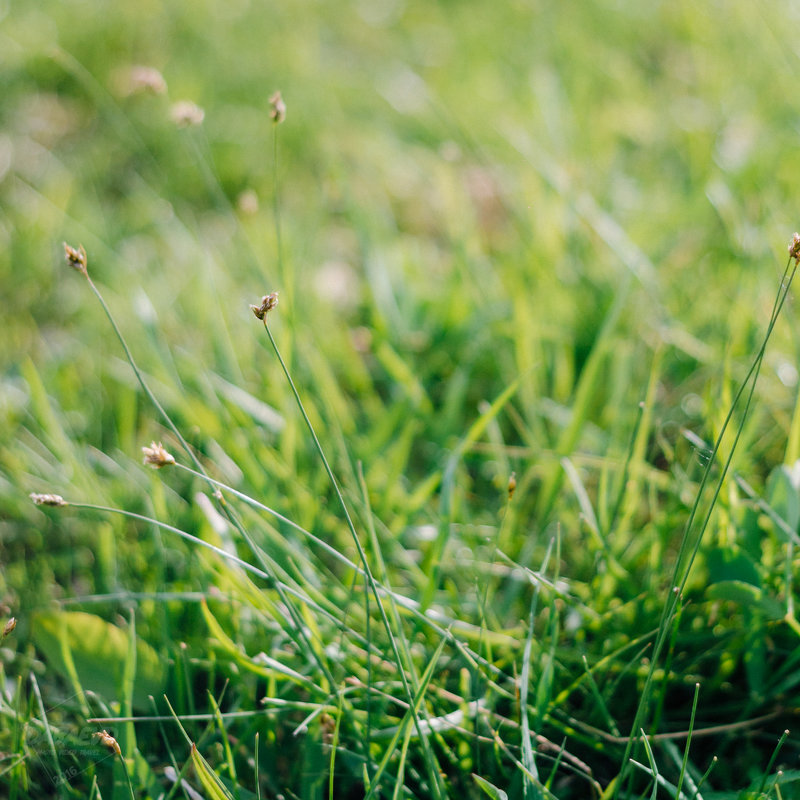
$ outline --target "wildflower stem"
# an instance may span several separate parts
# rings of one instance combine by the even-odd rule
[[[133,370],[140,385],[150,401],[155,407],[169,428],[177,438],[181,445],[204,478],[207,478],[204,468],[192,449],[186,441],[171,418],[147,384],[135,361],[126,341],[102,295],[88,274],[84,273],[88,284],[100,303],[125,353],[127,359]]]
[[[798,267],[797,254],[790,253],[773,306],[768,325],[763,341],[744,379],[738,388],[715,442],[696,494],[695,500],[686,523],[673,574],[669,593],[664,606],[658,633],[654,646],[649,670],[623,758],[621,771],[612,798],[618,797],[630,763],[630,756],[648,706],[655,672],[668,637],[671,623],[687,583],[705,531],[709,523],[737,447],[754,393],[764,355],[775,325],[785,302]],[[693,541],[692,537],[702,498],[716,462],[716,458],[736,409],[747,389],[747,394],[741,421],[714,489],[709,505]]]
[[[280,209],[280,200],[278,188],[278,124],[273,124],[273,198],[273,210],[276,241],[277,263],[279,276],[282,282],[284,273],[283,266],[283,254]]]
[[[181,434],[178,428],[147,384],[135,361],[126,341],[102,295],[91,279],[86,268],[85,252],[78,253],[70,248],[66,250],[68,261],[84,275],[91,289],[99,301],[123,348],[127,359],[133,370],[141,387],[176,437],[209,487],[214,491],[214,484],[208,475],[192,449]],[[302,620],[297,610],[270,569],[262,553],[228,504],[220,493],[216,491],[215,496],[224,515],[240,534],[263,569],[273,582],[280,599],[285,605],[291,618],[294,632],[307,655],[316,662],[325,676],[333,686],[335,682],[331,672],[309,640]],[[83,257],[76,266],[73,262],[78,256]]]
[[[288,369],[285,363],[265,317],[263,321],[264,327],[272,347],[294,396],[295,400],[312,438],[315,447],[330,481],[340,505],[360,559],[364,566],[364,571],[381,616],[382,622],[388,634],[392,649],[407,696],[413,701],[413,693],[406,671],[402,666],[403,662],[388,618],[380,597],[378,586],[369,566],[366,554],[358,536],[347,505],[334,474],[331,468]]]
[[[412,708],[418,707],[419,681],[414,670],[405,668],[398,644],[380,596],[379,588],[370,568],[365,551],[360,541],[343,495],[306,411],[299,394],[270,329],[265,315],[263,319],[263,325],[299,408],[338,500],[360,559],[364,567],[364,571],[388,637],[405,693]],[[426,761],[435,798],[442,797],[440,779],[432,767],[433,757],[429,747],[428,738],[422,733],[419,716],[416,712],[413,717],[413,722],[423,747],[426,751]]]

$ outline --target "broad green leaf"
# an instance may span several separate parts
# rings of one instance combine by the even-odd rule
[[[785,615],[785,610],[778,600],[768,595],[761,589],[743,581],[731,580],[729,581],[720,581],[707,588],[707,596],[713,600],[725,600],[733,602],[762,614],[768,619],[776,620],[783,619]]]
[[[105,698],[122,700],[125,693],[124,680],[127,667],[131,669],[129,658],[130,639],[128,633],[95,615],[84,612],[62,612],[38,613],[32,620],[32,633],[34,642],[52,668],[73,682],[77,679],[80,689],[93,691]],[[132,702],[136,708],[150,708],[149,696],[159,697],[163,692],[166,676],[164,663],[153,648],[139,638],[136,642],[136,673],[133,681]]]
[[[709,574],[709,583],[713,584],[725,581],[737,581],[746,583],[756,587],[761,587],[761,579],[755,564],[748,554],[739,548],[717,547],[709,552],[707,559]]]

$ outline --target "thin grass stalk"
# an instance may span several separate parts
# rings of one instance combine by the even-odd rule
[[[705,772],[697,783],[695,794],[693,796],[692,800],[697,800],[700,796],[700,790],[710,775],[713,770],[719,762],[718,756],[713,756],[709,765]]]
[[[689,729],[684,749],[684,754],[676,790],[676,797],[680,798],[682,788],[687,772],[688,761],[695,721],[700,689],[700,684],[696,682],[689,724]]]
[[[50,725],[47,716],[38,682],[33,671],[30,675],[31,684],[42,721],[50,753],[52,755],[53,761],[57,775],[57,782],[59,786],[63,786],[66,780],[61,769],[55,744]]]
[[[630,756],[636,737],[633,733],[640,728],[648,703],[655,671],[670,628],[670,623],[687,581],[704,533],[710,519],[736,449],[750,405],[765,351],[778,317],[787,297],[798,265],[796,260],[792,269],[793,255],[789,256],[774,303],[766,333],[756,356],[734,398],[716,440],[703,474],[693,505],[686,523],[671,582],[672,587],[665,603],[648,673],[623,757],[619,778],[612,797],[617,798],[627,772]],[[709,507],[693,543],[690,540],[696,517],[719,450],[733,416],[734,412],[749,384],[749,390],[741,422],[713,493]]]
[[[265,315],[263,324],[271,345],[294,396],[295,400],[312,438],[315,447],[333,488],[345,518],[346,523],[359,556],[364,568],[364,572],[378,607],[382,621],[387,633],[396,663],[400,672],[406,696],[413,702],[415,686],[413,690],[403,669],[401,656],[391,626],[380,598],[377,584],[369,566],[366,554],[358,536],[347,505],[335,476],[330,466],[292,378],[270,329]]]
[[[93,292],[97,297],[123,348],[127,359],[133,370],[141,387],[167,424],[191,459],[200,475],[213,490],[214,485],[193,450],[186,441],[176,425],[149,387],[137,365],[123,335],[102,295],[90,277],[84,260],[82,272]],[[311,644],[305,632],[305,627],[295,607],[288,597],[284,596],[281,584],[276,580],[274,584],[291,617],[291,625],[299,642],[307,653],[315,660],[328,681],[333,685],[335,681],[331,672]],[[236,515],[218,491],[213,493],[224,515],[242,536],[265,571],[269,571],[260,551]],[[72,263],[69,249],[67,249],[68,261]]]
[[[412,699],[406,714],[398,726],[374,776],[364,800],[371,800],[380,786],[380,779],[385,771],[401,737],[408,729],[409,721],[413,721],[422,742],[427,738],[419,728],[419,720],[418,716],[424,696],[433,675],[434,669],[444,648],[445,640],[441,640],[420,680],[419,685]],[[438,780],[431,785],[439,795]]]
[[[334,789],[335,763],[338,748],[341,724],[343,713],[343,706],[344,692],[338,691],[338,705],[334,729],[331,737],[330,746],[331,751],[330,756],[328,790],[328,798],[335,798]],[[367,745],[369,745],[369,736],[367,739]]]
[[[216,726],[220,733],[220,738],[222,742],[224,757],[224,762],[227,768],[228,773],[235,786],[237,781],[237,773],[229,736],[222,717],[218,702],[209,690],[207,696],[213,712],[214,721],[216,722]]]
[[[403,668],[411,672],[413,685],[418,685],[418,679],[395,599],[394,593],[390,586],[388,572],[380,547],[374,523],[367,484],[360,461],[358,467],[358,477],[366,513],[366,522],[369,540],[371,544],[381,583],[386,592],[393,623],[399,639],[404,662]],[[368,743],[371,736],[371,692],[368,685],[367,703],[368,735]],[[371,681],[371,665],[368,661],[368,681]],[[367,766],[371,770],[372,764],[371,756],[367,758]],[[364,573],[365,585],[369,585],[366,570]]]
[[[656,800],[659,782],[661,778],[649,740],[643,729],[640,729],[644,746],[654,781],[651,796],[651,800]]]
[[[343,624],[329,612],[298,590],[280,581],[272,574],[253,565],[241,558],[187,532],[156,519],[122,509],[85,503],[69,503],[72,507],[81,508],[119,515],[149,523],[171,532],[192,543],[210,550],[225,560],[232,562],[246,571],[266,581],[269,587],[281,592],[282,602],[285,595],[291,595],[309,608],[331,619],[338,628]],[[354,631],[349,631],[351,635],[358,636]],[[333,680],[332,674],[329,679]],[[310,648],[313,654],[314,649]]]
[[[645,403],[640,401],[636,418],[631,434],[619,480],[619,486],[612,510],[608,518],[604,540],[609,537],[619,516],[623,502],[629,493],[628,484],[631,464],[639,437],[639,433],[645,410]]]
[[[522,762],[525,768],[523,772],[523,794],[525,798],[541,798],[539,789],[541,785],[531,743],[532,736],[529,725],[528,712],[528,696],[530,680],[530,674],[535,615],[541,588],[541,584],[536,584],[531,601],[528,619],[528,630],[523,651],[523,658],[520,676],[519,704],[520,708],[520,723],[522,742]],[[545,572],[552,553],[553,541],[551,539],[545,554],[540,571]]]
[[[618,520],[619,530],[624,534],[636,509],[635,495],[641,482],[641,473],[652,420],[652,410],[658,386],[658,381],[663,354],[663,350],[660,346],[655,352],[644,400],[640,403],[619,486],[619,494],[607,528],[609,538]],[[621,548],[617,546],[615,555],[619,560],[626,545]]]
[[[294,396],[295,400],[312,438],[313,442],[339,502],[352,538],[363,566],[365,575],[377,604],[383,625],[386,631],[406,696],[412,702],[418,687],[414,673],[411,672],[411,683],[406,673],[393,630],[380,598],[377,584],[371,571],[363,546],[360,541],[343,495],[303,404],[300,396],[267,322],[267,316],[264,314],[263,325],[280,365]],[[437,797],[441,796],[439,772],[428,741],[419,728],[419,720],[415,713],[414,720],[425,755],[425,762],[431,776],[431,781]]]
[[[604,698],[603,698],[595,680],[585,654],[582,654],[582,663],[591,694],[594,699],[607,726],[615,736],[619,737],[621,734]]]
[[[424,612],[415,607],[412,601],[396,593],[388,583],[388,575],[377,544],[377,537],[373,526],[370,534],[374,539],[374,546],[383,578],[376,582],[380,592],[386,595],[393,609],[395,625],[399,636],[403,642],[402,626],[397,611],[397,604],[414,617],[439,635],[448,638],[454,646],[467,656],[467,661],[471,664],[475,661],[498,677],[503,675],[502,671],[495,667],[478,653],[460,642],[452,635],[451,628],[459,629],[459,620],[448,618],[441,614],[435,615],[442,624],[436,622],[431,611]],[[251,506],[267,513],[291,527],[360,576],[366,577],[366,572],[348,557],[298,524],[266,505],[218,480],[208,477],[210,482]],[[192,474],[198,474],[190,468],[177,462],[174,466]],[[69,504],[78,507],[100,508],[102,510],[119,510],[76,503]],[[479,640],[487,633],[483,627],[476,630]],[[366,492],[366,484],[362,483],[362,493]],[[406,668],[413,669],[413,665],[409,663]],[[166,529],[174,530],[167,525]],[[163,523],[155,523],[162,527]],[[410,658],[405,647],[406,655]],[[363,474],[359,480],[363,481]],[[256,574],[262,575],[260,570]],[[551,590],[556,588],[550,585]]]
[[[149,720],[156,721],[161,739],[169,758],[173,770],[176,777],[171,789],[164,800],[170,800],[176,793],[181,785],[181,780],[184,773],[188,771],[188,761],[182,769],[179,765],[170,743],[170,739],[167,734],[163,723],[169,721],[174,721],[172,716],[159,715],[154,697],[150,697],[151,703],[154,713]],[[96,720],[99,722],[108,720]]]
[[[671,635],[669,639],[669,646],[665,642],[666,649],[663,670],[669,676],[675,653],[675,648],[679,633],[683,609],[678,606],[670,622]],[[664,681],[657,695],[657,699],[655,702],[655,707],[650,724],[653,730],[658,730],[663,712],[667,697],[668,689],[668,682]]]
[[[784,730],[782,735],[775,748],[774,749],[765,771],[764,772],[757,794],[762,795],[768,779],[782,747],[791,732],[788,730]]]
[[[261,788],[259,756],[260,733],[256,732],[254,739],[255,744],[254,749],[254,765],[255,787],[256,796],[257,800],[261,800]]]
[[[493,565],[497,558],[501,536],[505,533],[508,527],[509,512],[517,484],[516,475],[512,472],[509,478],[506,498],[500,523],[494,538],[492,554],[488,564]],[[488,575],[482,595],[478,594],[478,607],[481,623],[481,633],[475,650],[480,654],[485,646],[484,634],[486,630],[487,608],[491,579]],[[476,665],[470,672],[471,686],[471,699],[477,703],[484,689],[480,684],[480,672]],[[473,756],[476,771],[480,771],[481,751],[476,742]]]

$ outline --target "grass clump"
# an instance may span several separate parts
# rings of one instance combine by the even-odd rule
[[[0,785],[9,797],[454,797],[789,797],[797,790],[794,690],[799,682],[795,590],[800,440],[792,295],[797,235],[783,276],[772,255],[794,227],[793,69],[781,60],[781,9],[733,3],[722,20],[702,11],[586,3],[580,15],[552,7],[352,3],[346,13],[295,0],[271,11],[242,3],[136,10],[115,2],[102,19],[77,5],[49,2],[1,10],[9,83],[0,103],[0,275],[9,310],[0,332],[0,547],[4,629],[0,649]]]

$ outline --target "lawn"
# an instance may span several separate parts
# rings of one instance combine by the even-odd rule
[[[799,350],[792,256],[800,169],[798,8],[791,2],[665,3],[453,0],[156,2],[0,1],[0,292],[3,302],[0,348],[0,796],[12,798],[592,798],[784,798],[800,796],[800,736],[793,730],[800,682],[800,623],[795,614],[800,518]]]

